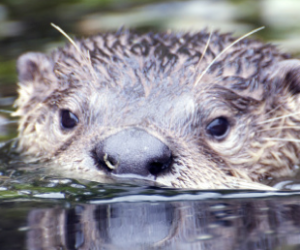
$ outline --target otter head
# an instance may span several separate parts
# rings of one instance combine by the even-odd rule
[[[268,188],[258,182],[269,178],[292,175],[294,166],[298,164],[299,136],[296,130],[300,120],[297,110],[299,103],[300,63],[296,60],[287,60],[287,56],[279,53],[273,46],[250,40],[244,40],[227,49],[225,53],[219,54],[235,40],[230,35],[214,33],[210,35],[205,31],[195,34],[175,34],[167,33],[138,35],[129,31],[115,34],[104,34],[79,41],[62,49],[58,49],[48,56],[40,53],[29,53],[20,57],[17,65],[19,77],[19,97],[16,103],[18,109],[15,114],[19,116],[19,150],[26,156],[52,166],[55,171],[65,173],[71,176],[99,181],[136,181],[179,188],[197,188],[201,189],[220,188]]]

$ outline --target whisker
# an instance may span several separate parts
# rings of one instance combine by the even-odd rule
[[[15,124],[19,122],[16,120],[11,120],[13,121],[9,121],[1,122],[0,120],[0,126],[11,124]]]
[[[300,143],[300,140],[299,139],[295,139],[281,138],[261,138],[264,140],[269,141],[273,141],[271,140],[276,141],[282,141],[291,142],[295,142]]]
[[[196,70],[198,69],[201,63],[208,48],[211,38],[213,31],[212,33],[212,29],[209,35],[208,39],[205,46],[200,59],[199,60],[199,61],[196,66]],[[196,80],[194,84],[195,87],[199,81],[199,77],[202,75],[200,75]],[[196,75],[197,70],[195,73]]]
[[[53,23],[51,23],[51,26],[58,30],[63,36],[65,36],[76,49],[80,54],[81,52],[81,51],[79,47],[71,37],[58,26]]]
[[[87,51],[87,55],[84,54],[83,51],[80,50],[80,48],[70,36],[58,26],[53,23],[51,23],[51,26],[58,30],[61,34],[67,38],[71,44],[75,47],[79,54],[80,54],[87,60],[88,64],[91,68],[91,74],[92,74],[95,81],[97,80],[96,73],[92,65],[91,59],[90,57],[90,53],[88,49]]]
[[[15,111],[6,110],[0,109],[1,114],[2,113],[6,113],[11,114]]]
[[[282,107],[282,105],[278,105],[278,106],[272,109],[265,114],[268,115],[272,113],[273,112],[274,112],[281,107]]]
[[[195,81],[195,86],[199,83],[202,78],[213,64],[228,50],[234,46],[236,44],[247,37],[265,28],[264,26],[258,28],[253,30],[237,39],[232,43],[221,51],[211,62],[206,68],[200,75],[197,81],[196,83]]]
[[[265,131],[275,130],[286,129],[299,129],[300,131],[300,126],[282,126],[280,127],[276,127],[263,129],[257,130],[258,132]]]
[[[6,141],[1,141],[0,144],[0,148],[1,148],[10,143],[13,142],[17,141],[19,138],[17,137],[15,138],[13,138]]]
[[[87,58],[89,65],[91,68],[91,73],[93,77],[94,80],[96,81],[97,80],[96,71],[95,72],[93,65],[92,67],[92,62],[90,54],[90,52],[91,51],[87,50]]]
[[[300,114],[300,112],[296,112],[294,113],[290,113],[292,114],[285,115],[278,117],[269,119],[264,121],[258,122],[258,124],[263,124],[271,122],[285,118],[297,115],[298,114]]]

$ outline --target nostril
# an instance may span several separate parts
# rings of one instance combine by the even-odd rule
[[[152,158],[152,161],[149,162],[147,168],[150,174],[156,176],[168,169],[171,164],[172,158],[171,152],[167,146],[165,146],[165,149],[161,156],[157,156]]]
[[[149,171],[151,175],[157,176],[159,174],[163,172],[167,169],[168,169],[169,165],[168,163],[156,162],[152,162],[154,163],[150,163],[148,167],[148,171]]]
[[[95,161],[99,167],[100,166],[103,169],[105,169],[110,172],[114,171],[118,168],[119,164],[119,160],[114,155],[110,155],[100,150],[100,151],[99,151],[96,150],[92,152],[92,155],[95,160]]]
[[[104,162],[106,167],[110,170],[111,170],[111,171],[116,169],[119,165],[119,161],[115,158],[111,156],[106,153],[104,153],[103,159],[103,163]]]

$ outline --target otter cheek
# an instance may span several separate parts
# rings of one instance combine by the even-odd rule
[[[244,135],[244,131],[239,131],[233,128],[232,128],[230,132],[225,139],[220,141],[216,140],[209,140],[208,142],[211,148],[221,156],[226,156],[229,160],[233,158],[237,159],[244,146],[244,144],[242,143]]]

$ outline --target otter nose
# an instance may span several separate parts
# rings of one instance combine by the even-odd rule
[[[105,139],[98,144],[95,151],[97,164],[115,174],[134,174],[144,176],[152,175],[156,176],[165,170],[168,169],[172,161],[172,155],[169,147],[157,138],[143,130],[138,128],[129,128],[121,131]]]

